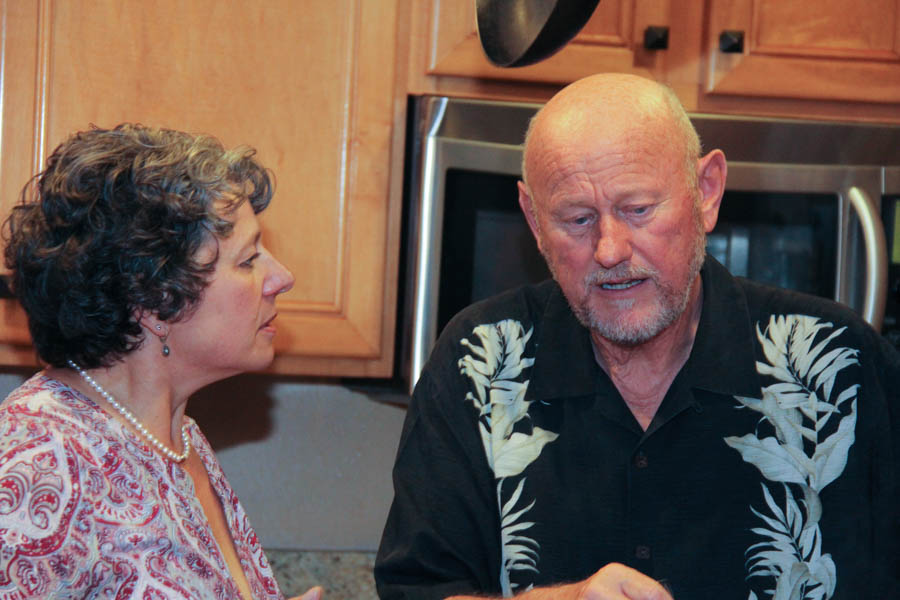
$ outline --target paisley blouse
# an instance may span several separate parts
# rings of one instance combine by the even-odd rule
[[[193,481],[184,469],[153,450],[145,441],[78,391],[39,373],[14,390],[0,406],[0,600],[31,598],[233,599],[241,597],[193,489]],[[187,416],[192,446],[202,459],[223,508],[235,547],[255,600],[283,598],[256,535],[202,432]]]

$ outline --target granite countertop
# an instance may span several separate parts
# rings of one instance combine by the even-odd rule
[[[311,587],[319,585],[325,589],[323,600],[377,600],[373,576],[375,552],[265,550],[282,592],[287,599],[302,594]]]

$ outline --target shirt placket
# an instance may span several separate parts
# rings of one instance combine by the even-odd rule
[[[692,413],[701,413],[703,409],[699,402],[695,400],[691,391],[682,384],[682,377],[678,377],[673,383],[649,427],[641,436],[631,453],[627,471],[627,496],[626,505],[628,528],[623,556],[629,557],[628,565],[668,585],[666,573],[657,573],[655,566],[655,555],[662,550],[660,543],[662,536],[661,529],[666,526],[658,517],[660,503],[665,501],[667,477],[674,475],[660,471],[660,453],[666,450],[653,443],[654,435],[688,410],[684,418],[689,418]]]

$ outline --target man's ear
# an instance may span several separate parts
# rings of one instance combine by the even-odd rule
[[[539,228],[536,219],[533,201],[526,185],[523,181],[517,181],[519,196],[519,204],[538,246],[538,249],[542,251],[541,244],[541,237],[539,234]]]
[[[698,159],[698,186],[701,194],[700,203],[700,212],[704,228],[707,233],[711,232],[716,225],[718,214],[725,188],[727,173],[727,165],[724,153],[717,149]]]

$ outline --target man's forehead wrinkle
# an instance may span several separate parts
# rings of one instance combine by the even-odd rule
[[[552,194],[560,188],[567,192],[576,191],[581,186],[586,193],[593,191],[598,194],[607,189],[633,185],[634,179],[663,164],[666,159],[664,153],[651,148],[636,147],[632,144],[614,142],[607,144],[600,144],[592,151],[578,151],[574,152],[567,147],[556,148],[542,154],[540,163],[534,162],[533,167],[537,176],[535,183],[541,193]]]
[[[581,157],[576,160],[570,160],[574,157],[567,157],[558,152],[554,153],[548,153],[548,158],[546,163],[542,166],[544,169],[544,191],[550,195],[561,185],[587,185],[589,181],[585,168],[584,160]]]

